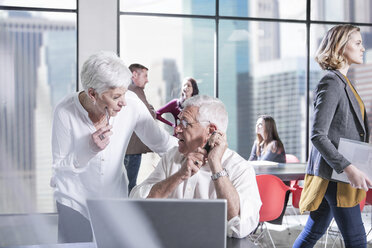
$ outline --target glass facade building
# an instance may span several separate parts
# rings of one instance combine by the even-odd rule
[[[106,37],[119,40],[118,51],[127,64],[140,63],[149,68],[149,83],[146,87],[147,100],[157,109],[180,95],[183,78],[190,76],[197,80],[200,93],[219,97],[225,104],[229,113],[228,139],[229,147],[239,152],[243,157],[248,158],[255,138],[255,124],[258,116],[264,114],[272,115],[277,122],[278,131],[287,152],[298,157],[302,162],[306,162],[310,147],[309,132],[311,127],[313,90],[323,73],[314,61],[314,54],[325,32],[334,25],[341,23],[354,23],[361,27],[365,49],[365,64],[351,67],[348,76],[355,84],[365,104],[368,116],[372,111],[372,3],[368,0],[188,0],[119,0],[119,37]],[[66,95],[78,89],[77,75],[77,1],[34,1],[25,7],[24,1],[0,1],[0,158],[0,213],[55,212],[49,180],[51,173],[51,128],[53,107]],[[26,205],[19,198],[25,199],[33,204]]]

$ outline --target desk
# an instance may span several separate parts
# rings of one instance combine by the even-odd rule
[[[286,164],[284,163],[280,163],[276,166],[261,166],[257,165],[253,166],[257,175],[264,174],[269,174],[274,175],[278,177],[283,181],[298,180],[303,180],[305,175],[306,163],[290,163]]]
[[[76,243],[56,244],[50,244],[38,245],[18,246],[14,246],[4,247],[7,248],[97,248],[95,243],[91,242],[93,243]],[[227,248],[253,248],[257,247],[253,242],[252,243],[248,237],[243,239],[227,238]]]

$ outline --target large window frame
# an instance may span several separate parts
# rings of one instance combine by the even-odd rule
[[[35,12],[47,12],[68,13],[75,13],[77,18],[76,25],[76,33],[77,37],[76,41],[76,62],[77,60],[76,67],[76,91],[80,90],[79,89],[79,83],[78,85],[79,79],[79,67],[78,69],[79,62],[78,58],[79,52],[79,45],[78,47],[79,41],[78,39],[79,35],[79,17],[78,13],[79,7],[79,0],[76,0],[77,6],[76,4],[76,9],[72,9],[52,8],[32,7],[28,7],[8,6],[1,6],[0,4],[0,10],[10,11],[14,11]]]
[[[76,42],[71,44],[75,44],[76,49],[75,52],[77,53],[72,56],[75,57],[76,65],[75,70],[77,74],[71,74],[71,78],[77,83],[74,83],[73,88],[74,91],[79,91],[78,79],[79,75],[78,71],[78,57],[79,53],[78,38],[79,32],[78,25],[79,21],[78,10],[78,5],[79,1],[75,0],[76,2],[76,8],[72,9],[60,8],[33,7],[19,6],[6,6],[0,5],[0,11],[9,11],[9,12],[13,11],[23,13],[31,12],[36,13],[44,13],[73,14],[76,16]],[[26,188],[28,184],[28,180],[35,180],[35,173],[28,175],[28,177],[20,179]],[[0,215],[6,215],[19,214],[18,212],[14,213],[15,212],[7,212],[3,213],[0,213]],[[17,175],[13,175],[13,173],[9,173],[11,174],[5,175],[11,178],[17,177]],[[35,207],[36,213],[44,213],[44,211],[38,211]],[[7,191],[11,192],[17,189],[8,189]],[[45,187],[49,187],[49,184],[46,184]],[[30,211],[27,208],[26,211]],[[23,211],[22,209],[18,211]],[[29,208],[33,209],[33,207]],[[50,167],[51,170],[51,164]]]
[[[352,24],[358,26],[367,26],[372,27],[372,23],[358,22],[332,21],[311,20],[311,2],[314,0],[306,0],[306,18],[303,20],[294,19],[258,17],[247,17],[225,16],[220,16],[219,4],[219,0],[215,0],[215,15],[176,14],[162,13],[137,12],[123,11],[120,10],[120,0],[118,0],[119,12],[118,10],[120,20],[120,16],[141,16],[164,17],[187,18],[195,19],[194,18],[214,20],[215,22],[215,39],[214,50],[215,54],[214,69],[214,96],[218,98],[219,96],[219,24],[220,20],[256,21],[265,22],[294,23],[306,24],[306,121],[305,152],[306,162],[309,155],[310,145],[309,147],[310,123],[310,72],[310,61],[311,57],[310,52],[310,29],[312,24],[334,25],[343,24]],[[119,21],[118,30],[118,37],[120,37],[120,23]],[[120,55],[120,43],[118,42],[117,50]]]

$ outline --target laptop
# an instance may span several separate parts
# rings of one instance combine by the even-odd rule
[[[226,200],[189,200],[167,199],[92,199],[87,201],[91,224],[97,248],[140,247],[172,248],[209,247],[222,248],[226,247],[227,205]]]

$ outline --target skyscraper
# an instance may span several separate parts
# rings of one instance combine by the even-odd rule
[[[43,108],[38,107],[37,103],[52,106],[53,87],[56,83],[64,85],[76,85],[76,51],[67,45],[73,42],[72,46],[76,46],[76,40],[75,23],[57,22],[48,21],[44,19],[34,17],[28,12],[21,12],[9,11],[7,16],[0,19],[0,62],[1,74],[0,86],[2,90],[0,94],[0,99],[2,106],[0,113],[0,155],[3,159],[0,168],[5,178],[0,178],[1,182],[6,187],[1,187],[0,213],[34,211],[35,205],[29,204],[25,205],[15,199],[23,198],[31,201],[31,203],[36,203],[37,196],[36,187],[37,173],[45,169],[51,171],[51,154],[42,154],[42,151],[50,151],[50,137],[36,136],[39,124],[35,117],[43,116],[44,121],[51,123],[52,117],[49,110],[48,116],[40,115]],[[47,39],[54,32],[64,33],[64,36],[59,38],[59,48],[61,53],[56,60],[51,59],[57,46]],[[46,84],[52,90],[42,97],[37,94],[38,85],[41,82]],[[48,71],[48,77],[40,78],[40,61],[47,61],[43,69]],[[64,63],[66,58],[73,62],[67,67],[71,70],[54,70],[60,65]],[[49,182],[45,179],[39,183],[45,188],[49,187]],[[18,189],[17,194],[12,194],[12,189]],[[62,95],[68,92],[57,89]],[[42,82],[44,78],[49,78],[49,82]],[[35,163],[44,160],[44,164]],[[46,53],[40,52],[45,49]],[[44,155],[44,159],[39,158]],[[44,58],[40,57],[45,54]]]

